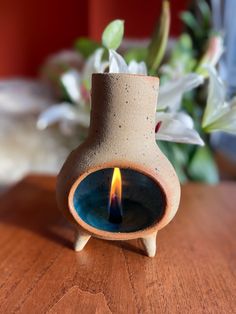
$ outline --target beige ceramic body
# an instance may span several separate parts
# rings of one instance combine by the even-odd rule
[[[91,120],[91,126],[87,140],[70,154],[58,176],[57,185],[57,199],[59,207],[69,219],[77,225],[85,236],[90,235],[111,240],[125,240],[137,238],[144,238],[156,233],[171,221],[175,214],[178,208],[180,196],[180,187],[179,182],[173,167],[157,146],[155,139],[155,116],[159,83],[157,78],[139,75],[121,74],[94,74],[92,78],[92,90],[91,99],[92,103]],[[146,229],[140,231],[128,233],[116,233],[99,230],[87,224],[77,215],[73,205],[73,197],[75,189],[84,178],[91,173],[97,170],[110,167],[131,168],[145,174],[150,177],[160,185],[166,197],[166,209],[163,218],[157,223]]]

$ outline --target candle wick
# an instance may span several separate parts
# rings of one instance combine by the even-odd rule
[[[121,203],[118,198],[116,194],[112,195],[110,204],[109,209],[109,222],[113,223],[118,224],[122,223],[122,208]]]

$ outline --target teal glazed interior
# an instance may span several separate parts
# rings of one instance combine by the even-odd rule
[[[108,168],[99,170],[90,174],[82,180],[76,189],[73,198],[73,203],[77,214],[84,222],[93,227],[104,231],[125,233],[129,232],[133,232],[145,229],[160,221],[164,214],[166,205],[166,201],[165,196],[160,186],[151,178],[137,171],[130,169],[121,168],[122,186],[122,198],[123,218],[121,223],[117,224],[109,221],[109,214],[108,207],[110,189],[113,172],[113,168]]]

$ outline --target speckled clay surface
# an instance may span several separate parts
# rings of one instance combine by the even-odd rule
[[[58,177],[57,186],[57,199],[59,207],[71,221],[79,225],[81,230],[85,231],[94,236],[114,240],[124,240],[136,238],[143,238],[154,234],[172,220],[178,208],[180,196],[180,187],[178,179],[172,166],[159,149],[155,140],[155,115],[159,83],[158,78],[138,75],[124,74],[115,74],[105,73],[103,74],[93,74],[92,81],[92,90],[91,99],[92,103],[91,124],[89,135],[85,142],[71,153],[65,163]],[[74,192],[80,181],[93,171],[108,167],[132,168],[139,171],[153,178],[162,188],[165,194],[167,205],[165,213],[161,221],[147,229],[141,231],[130,233],[114,233],[98,230],[85,224],[75,213],[72,200]]]

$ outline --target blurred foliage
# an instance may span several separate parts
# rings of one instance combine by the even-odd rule
[[[175,42],[174,46],[168,52],[167,50],[171,18],[170,13],[170,4],[168,0],[163,0],[162,11],[159,19],[148,47],[140,48],[131,48],[125,52],[124,58],[128,63],[132,60],[139,62],[146,61],[149,75],[159,75],[161,84],[171,80],[175,79],[175,76],[186,74],[195,71],[207,46],[212,30],[211,10],[206,0],[193,1],[189,9],[181,13],[180,17],[185,26],[183,32]],[[182,183],[189,180],[210,183],[216,183],[219,179],[218,171],[209,143],[209,139],[203,132],[201,128],[201,121],[203,113],[203,106],[206,102],[206,94],[203,86],[185,94],[182,100],[181,109],[187,112],[192,117],[196,129],[207,144],[204,148],[194,145],[173,143],[161,141],[157,144],[173,165]],[[124,31],[124,25],[122,20],[116,20],[108,25],[103,34],[102,41],[102,45],[88,39],[82,38],[76,41],[75,45],[77,50],[87,59],[97,48],[102,46],[109,49],[117,49],[121,42]],[[168,71],[164,71],[164,67],[168,68]]]
[[[159,22],[158,22],[148,48],[148,51],[146,61],[149,72],[150,75],[154,75],[157,71],[157,70],[161,63],[165,54],[167,44],[169,35],[170,23],[170,8],[169,1],[163,0],[162,10]]]
[[[125,61],[128,63],[133,60],[140,62],[146,59],[147,57],[147,52],[148,52],[147,48],[146,48],[140,47],[142,48],[132,48],[125,52],[124,57]]]
[[[217,183],[219,179],[218,170],[212,153],[208,146],[204,146],[197,149],[190,161],[188,167],[187,171],[189,176],[189,179],[196,181],[207,182],[205,183],[213,184]]]
[[[94,51],[100,47],[101,45],[94,41],[84,37],[82,37],[77,40],[76,39],[75,45],[75,49],[80,52],[83,57],[86,58],[87,58],[94,53]]]
[[[194,71],[197,67],[199,61],[203,54],[211,34],[211,12],[208,3],[204,0],[194,1],[189,10],[181,13],[181,18],[185,26],[184,32],[179,37],[170,53],[166,63],[173,71],[177,70],[183,73],[188,73]],[[181,182],[183,183],[189,180],[193,181],[197,181],[213,184],[219,182],[219,175],[217,166],[215,162],[214,157],[208,144],[203,147],[192,145],[173,143],[158,141],[158,145],[162,151],[167,157],[175,168]],[[196,90],[186,93],[182,100],[182,108],[194,119],[195,127],[204,139],[205,143],[209,143],[209,138],[202,134],[201,125],[201,121],[203,113],[203,107],[207,98],[203,86]],[[162,72],[160,67],[157,72],[162,84],[172,78],[168,74]]]
[[[183,11],[180,15],[181,20],[185,23],[186,32],[191,36],[193,45],[193,50],[197,53],[196,57],[199,58],[203,53],[207,43],[212,30],[212,24],[211,11],[207,1],[203,0],[199,0],[197,1],[193,1],[188,11]]]

